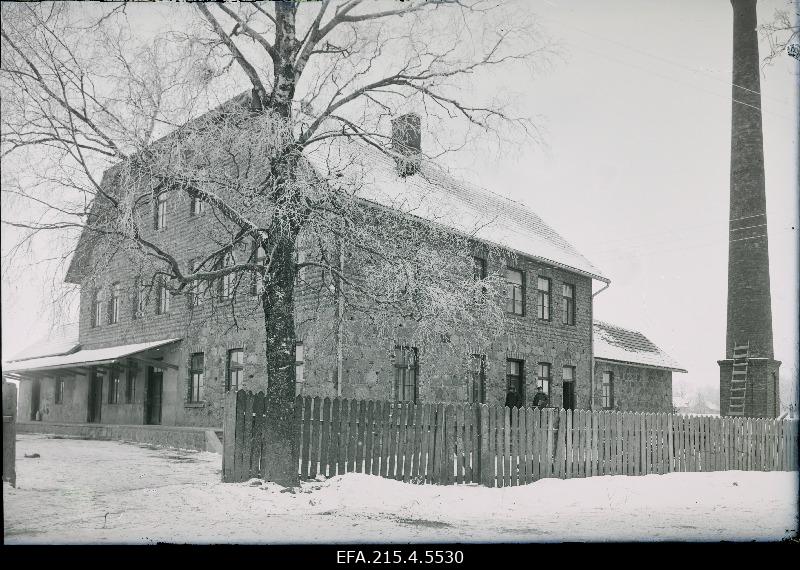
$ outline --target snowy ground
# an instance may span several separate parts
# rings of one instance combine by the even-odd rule
[[[422,486],[356,474],[305,484],[293,494],[273,484],[222,484],[219,479],[221,458],[216,454],[154,448],[130,443],[67,439],[20,434],[17,445],[17,490],[4,483],[4,543],[132,543],[162,541],[184,543],[237,543],[490,542],[662,540],[778,540],[798,534],[797,472],[752,473],[738,471],[629,477],[621,476],[565,480],[547,479],[522,487],[491,489],[474,486]],[[40,458],[24,458],[37,452]]]

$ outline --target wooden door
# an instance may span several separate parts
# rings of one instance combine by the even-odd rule
[[[32,380],[31,389],[31,396],[30,419],[31,421],[35,421],[37,419],[36,415],[40,408],[41,402],[40,403],[41,393],[41,383],[39,379]]]
[[[103,376],[95,371],[92,371],[89,376],[88,407],[88,414],[87,421],[90,423],[99,423],[101,420]]]
[[[575,408],[575,402],[574,381],[564,381],[563,384],[563,408],[571,410]]]

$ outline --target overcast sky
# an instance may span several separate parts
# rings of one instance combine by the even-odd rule
[[[716,360],[724,358],[731,105],[732,11],[729,0],[584,0],[522,2],[519,9],[534,10],[547,34],[558,43],[564,57],[536,77],[507,77],[479,85],[478,89],[510,89],[519,94],[531,114],[541,118],[547,145],[497,149],[493,152],[468,151],[445,158],[454,174],[529,205],[611,279],[611,287],[596,298],[595,317],[641,331],[689,370],[687,381],[715,388],[720,380]],[[785,54],[761,75],[775,352],[785,374],[797,366],[798,154],[798,66]],[[41,277],[32,272],[27,278],[4,284],[2,295],[3,356],[4,360],[48,330],[47,295]],[[761,0],[758,5],[759,24],[772,18],[776,9],[789,7],[787,0]]]

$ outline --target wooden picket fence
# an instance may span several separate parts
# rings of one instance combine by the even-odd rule
[[[299,454],[298,472],[302,480],[322,475],[329,477],[350,472],[365,473],[415,483],[454,484],[480,484],[492,487],[522,485],[547,477],[570,478],[603,475],[637,475],[727,470],[797,470],[798,422],[756,418],[691,416],[668,414],[552,409],[514,408],[476,404],[437,404],[298,397],[295,403],[294,432]],[[227,395],[224,431],[223,480],[230,482],[264,477],[269,459],[264,452],[264,394],[239,391]]]

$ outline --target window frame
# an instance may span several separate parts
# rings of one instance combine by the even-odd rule
[[[537,319],[548,322],[552,321],[552,281],[550,278],[542,276],[537,276]],[[541,288],[541,282],[546,282],[547,286],[546,290]],[[546,298],[546,303],[544,302]]]
[[[120,404],[121,375],[120,371],[120,367],[116,365],[112,365],[109,370],[107,404]]]
[[[472,256],[473,260],[473,277],[477,280],[484,280],[487,276],[487,262],[486,258],[478,256]]]
[[[506,367],[505,371],[506,385],[506,396],[511,393],[518,393],[521,405],[524,406],[526,400],[525,387],[525,361],[522,359],[506,358]],[[510,373],[509,366],[512,362],[518,365],[518,374]],[[510,390],[512,383],[516,384],[514,391]]]
[[[199,403],[203,402],[205,363],[205,359],[204,352],[196,352],[190,354],[189,361],[189,376],[187,400],[188,403]],[[197,356],[200,360],[198,367]]]
[[[232,272],[218,278],[217,285],[217,291],[218,297],[222,300],[227,300],[231,298],[235,292],[236,286],[235,278],[236,274]],[[218,270],[235,265],[236,261],[232,248],[221,254],[216,265]]]
[[[196,218],[204,214],[205,208],[205,201],[194,193],[190,194],[190,199],[189,218]]]
[[[409,345],[396,345],[393,355],[394,383],[394,400],[397,402],[410,402],[417,403],[419,399],[418,388],[419,390],[419,353],[417,348]],[[413,387],[413,394],[409,400],[407,393],[407,387]],[[409,371],[413,371],[413,383],[408,382]],[[408,359],[404,356],[407,354],[412,354],[412,362],[408,364]],[[403,358],[398,358],[399,351]]]
[[[235,389],[234,391],[241,389],[244,378],[244,348],[232,348],[227,350],[226,357],[226,376],[225,391],[228,392],[233,388],[232,378],[235,371],[237,380]],[[233,366],[232,355],[237,352],[241,353],[241,362],[235,362],[235,366]]]
[[[486,403],[486,355],[482,354],[472,354],[470,357],[470,367],[467,378],[468,384],[468,388],[467,401],[474,403]],[[476,359],[478,362],[478,370],[475,370],[475,365]]]
[[[55,385],[54,404],[59,405],[63,404],[64,393],[65,389],[65,380],[63,376],[57,376],[55,379]]]
[[[254,241],[253,246],[253,260],[255,265],[263,265],[263,262],[267,259],[267,254],[264,245],[257,245]],[[262,287],[263,283],[261,277],[258,273],[254,272],[250,290],[250,295],[260,295],[262,292]]]
[[[167,191],[162,191],[156,195],[155,199],[154,218],[154,230],[158,231],[166,229],[167,225]]]
[[[171,306],[171,293],[167,285],[166,279],[160,279],[157,290],[157,296],[156,315],[160,315],[169,314]]]
[[[541,387],[544,393],[547,395],[548,399],[551,398],[552,378],[552,364],[549,362],[537,362],[537,379],[536,384],[537,388]],[[547,375],[543,375],[542,373],[546,366]]]
[[[519,316],[525,316],[525,271],[508,266],[505,268],[506,288],[506,297],[505,295],[506,304],[505,309],[507,314],[513,314]],[[514,283],[509,280],[509,272],[519,273],[520,279],[520,284]],[[519,292],[519,301],[517,301],[516,293],[517,289]],[[512,310],[509,310],[509,303],[512,303]],[[519,302],[519,312],[517,312],[517,302]]]
[[[91,328],[97,328],[102,325],[103,307],[103,294],[102,288],[95,288],[92,293],[91,314]]]
[[[601,379],[601,396],[603,409],[608,410],[614,409],[614,375],[613,371],[603,371]]]
[[[115,324],[120,322],[120,303],[122,291],[120,282],[114,282],[111,287],[109,302],[108,324]]]
[[[574,326],[576,323],[576,288],[574,284],[570,283],[562,283],[562,301],[563,305],[562,310],[562,324],[570,326]],[[570,296],[566,295],[567,290],[570,290]]]

